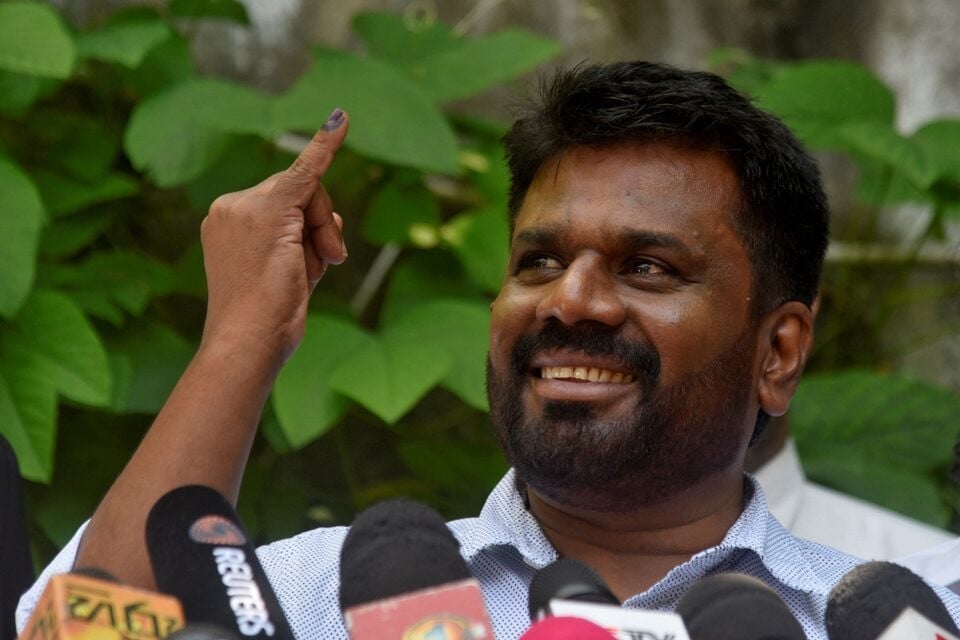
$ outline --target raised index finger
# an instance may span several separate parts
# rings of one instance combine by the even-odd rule
[[[304,207],[309,203],[319,181],[328,169],[345,138],[348,128],[348,115],[337,107],[322,127],[318,130],[290,167],[279,175],[271,191],[286,200],[293,206]]]

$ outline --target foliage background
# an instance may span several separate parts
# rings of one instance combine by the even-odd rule
[[[200,24],[249,22],[242,5],[228,0],[174,0],[159,7],[119,10],[80,28],[42,2],[0,2],[0,431],[14,444],[25,480],[34,557],[41,563],[65,542],[117,475],[191,355],[202,327],[205,290],[196,229],[215,196],[248,186],[289,163],[302,141],[337,105],[351,111],[352,132],[326,183],[346,220],[350,263],[329,272],[313,301],[305,341],[284,370],[268,405],[241,494],[241,515],[259,540],[275,539],[320,524],[349,522],[358,508],[399,493],[432,503],[451,518],[475,513],[505,466],[487,426],[483,378],[489,301],[499,285],[507,249],[506,176],[498,141],[506,123],[477,117],[463,99],[505,86],[518,92],[517,79],[562,53],[559,44],[516,28],[470,38],[423,16],[365,13],[354,16],[355,49],[313,49],[311,65],[288,88],[269,94],[198,71],[190,41]],[[960,215],[960,120],[933,120],[906,137],[894,127],[896,100],[890,89],[865,67],[837,60],[770,61],[733,50],[717,52],[708,63],[787,121],[809,145],[854,162],[859,179],[853,204],[835,227],[813,362],[790,413],[807,472],[816,480],[945,527],[956,519],[958,500],[950,474],[960,417],[957,392],[895,374],[897,353],[916,345],[890,343],[890,327],[904,306],[960,310],[960,278],[942,239]],[[928,207],[924,231],[909,246],[883,238],[877,220],[883,208],[908,201]],[[931,313],[920,340],[960,333],[960,314]]]

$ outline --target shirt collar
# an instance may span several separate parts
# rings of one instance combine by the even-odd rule
[[[682,583],[689,583],[711,573],[727,570],[736,570],[739,555],[745,553],[755,554],[773,577],[787,587],[801,591],[829,590],[832,584],[814,572],[797,542],[769,512],[762,489],[754,478],[745,475],[746,507],[719,544],[695,554],[691,559],[671,570],[648,594],[664,589],[671,589]],[[478,554],[496,547],[508,546],[516,550],[528,566],[539,569],[555,561],[559,556],[535,519],[526,508],[523,498],[517,490],[515,472],[512,468],[500,481],[488,498],[478,518],[458,522],[454,529],[461,544],[461,552],[469,562]]]
[[[793,438],[789,438],[778,453],[753,474],[763,488],[769,509],[776,519],[790,529],[795,523],[801,509],[806,480]]]

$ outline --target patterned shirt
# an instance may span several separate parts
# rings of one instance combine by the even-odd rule
[[[653,587],[628,599],[623,606],[643,609],[673,610],[686,590],[703,577],[720,572],[738,572],[757,577],[776,590],[803,627],[808,638],[828,640],[823,622],[827,600],[832,587],[861,560],[830,548],[792,536],[769,513],[761,490],[752,478],[748,478],[746,507],[719,545],[700,552],[672,570]],[[491,493],[478,517],[449,522],[450,528],[461,543],[461,551],[480,584],[497,640],[515,640],[530,627],[527,606],[529,584],[534,573],[559,557],[516,489],[515,474],[510,470]],[[348,640],[339,609],[339,555],[347,527],[330,527],[317,529],[258,548],[258,556],[286,614],[298,640]],[[51,574],[70,570],[83,527],[22,599],[16,616],[21,630]],[[934,587],[955,620],[960,620],[960,598],[941,587]]]

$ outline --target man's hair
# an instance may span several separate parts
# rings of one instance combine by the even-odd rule
[[[582,65],[560,72],[542,87],[542,105],[520,117],[503,139],[511,177],[508,207],[513,221],[538,170],[550,158],[574,146],[600,146],[627,143],[664,143],[689,148],[719,151],[727,157],[738,175],[741,205],[733,222],[752,262],[753,311],[759,316],[792,299],[811,305],[816,295],[828,238],[829,212],[817,165],[788,128],[776,117],[759,109],[717,75],[646,62],[628,62],[603,65]]]

